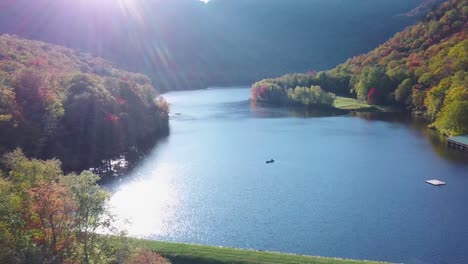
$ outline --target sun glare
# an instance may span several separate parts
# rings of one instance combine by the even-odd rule
[[[137,5],[138,0],[82,0],[77,2],[88,7],[95,8],[101,8],[108,7],[113,5],[118,6],[122,8],[135,8]]]

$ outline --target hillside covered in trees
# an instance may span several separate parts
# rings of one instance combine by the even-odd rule
[[[111,160],[135,155],[144,148],[152,146],[157,138],[168,134],[168,106],[163,98],[155,99],[157,95],[150,79],[143,75],[119,70],[106,61],[77,51],[36,41],[31,41],[3,34],[0,38],[0,154],[20,146],[27,154],[40,158],[60,158],[66,170],[79,170],[91,168],[109,169]]]
[[[374,50],[367,54],[354,57],[327,72],[288,75],[275,79],[268,79],[255,83],[252,88],[252,99],[261,100],[266,98],[266,94],[275,98],[284,97],[289,89],[299,86],[318,85],[326,91],[355,97],[370,104],[378,104],[395,105],[426,117],[429,123],[443,133],[449,135],[468,134],[468,0],[453,0],[444,3],[438,8],[432,10],[415,25],[407,28]],[[263,98],[258,96],[259,90],[265,90]]]
[[[76,0],[16,0],[0,2],[0,32],[61,45],[87,52],[104,58],[127,70],[143,73],[150,76],[158,89],[165,90],[205,88],[209,86],[245,85],[259,79],[291,72],[301,72],[311,69],[323,70],[331,68],[348,58],[370,50],[416,20],[416,17],[401,16],[426,0],[384,0],[362,1],[327,0],[212,0],[205,4],[199,0],[133,0],[129,1],[101,0],[92,1]]]

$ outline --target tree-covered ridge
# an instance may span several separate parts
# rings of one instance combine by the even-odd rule
[[[357,56],[329,71],[325,72],[305,74],[292,74],[274,79],[267,79],[253,85],[252,91],[254,101],[257,91],[265,82],[271,84],[269,90],[275,91],[273,95],[283,93],[289,89],[298,86],[318,85],[327,91],[343,95],[348,94],[370,104],[394,104],[425,116],[439,131],[449,135],[464,134],[468,132],[468,0],[453,0],[444,3],[438,8],[431,11],[418,23],[397,34],[391,39],[366,55]]]
[[[352,58],[327,73],[331,78],[350,78],[349,86],[351,93],[361,99],[367,98],[374,87],[375,102],[389,104],[395,103],[406,107],[412,111],[422,113],[440,131],[447,134],[461,134],[468,133],[468,21],[468,0],[454,0],[444,3],[438,8],[430,12],[417,24],[397,34],[391,39],[366,55],[362,55]]]
[[[290,72],[301,72],[310,69],[328,69],[350,57],[368,51],[414,21],[413,17],[399,16],[426,0],[384,0],[362,1],[327,0],[212,0],[205,4],[199,0],[88,0],[16,0],[12,1],[0,1],[0,32],[43,41],[85,51],[107,59],[128,70],[144,73],[150,77],[160,90],[205,88],[209,86],[221,86],[242,85],[269,76],[275,76]]]
[[[105,165],[110,165],[110,160],[122,157],[142,148],[168,132],[168,106],[163,99],[155,99],[157,95],[148,77],[140,74],[126,72],[115,68],[107,61],[69,49],[40,42],[27,40],[3,34],[0,39],[0,153],[20,146],[29,154],[42,158],[59,157],[66,169],[77,170]]]

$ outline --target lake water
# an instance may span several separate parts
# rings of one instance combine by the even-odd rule
[[[468,263],[468,164],[466,155],[446,148],[444,139],[420,123],[392,114],[372,114],[332,116],[322,116],[281,108],[266,108],[250,105],[248,88],[231,88],[167,93],[163,96],[171,103],[171,132],[131,174],[108,185],[113,194],[111,202],[115,214],[130,221],[128,228],[131,235],[152,239],[315,255],[412,263]],[[449,184],[440,188],[431,186],[424,181],[433,178],[445,181]],[[274,158],[276,162],[266,166],[265,161]]]

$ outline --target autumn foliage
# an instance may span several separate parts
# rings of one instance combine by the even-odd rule
[[[368,103],[374,103],[397,104],[405,108],[424,115],[429,122],[433,122],[434,127],[443,133],[451,135],[464,134],[468,133],[468,123],[462,123],[468,110],[463,108],[467,99],[462,94],[468,92],[468,15],[468,0],[452,0],[443,3],[440,7],[431,11],[415,25],[397,34],[391,39],[366,55],[361,55],[347,61],[329,72],[329,76],[350,76],[350,84],[351,90],[358,98],[366,99]],[[452,100],[447,100],[448,95],[456,89],[461,89]]]
[[[157,254],[149,251],[137,250],[117,229],[107,207],[109,196],[106,191],[96,184],[100,178],[87,170],[78,175],[72,174],[64,175],[60,168],[60,162],[56,160],[49,160],[45,161],[27,158],[20,149],[5,155],[0,166],[6,170],[0,172],[0,263],[18,264],[22,263],[79,264],[101,264],[148,263],[165,264],[170,263]],[[106,234],[99,235],[98,231]]]
[[[468,100],[465,95],[468,90],[468,0],[453,0],[442,3],[439,7],[432,10],[416,24],[398,33],[392,38],[367,54],[356,56],[328,71],[319,73],[315,76],[304,74],[289,74],[279,78],[263,80],[252,85],[252,100],[267,98],[265,91],[276,96],[282,91],[299,86],[306,86],[317,85],[326,91],[346,96],[352,96],[369,104],[383,104],[390,105],[414,112],[425,117],[436,128],[441,132],[449,135],[468,134],[468,122],[466,122]],[[265,84],[269,84],[265,90]]]
[[[61,184],[53,183],[43,183],[36,187],[32,188],[27,191],[30,198],[29,205],[25,208],[27,213],[25,219],[27,224],[25,229],[33,232],[32,240],[42,251],[42,253],[46,259],[58,259],[63,262],[71,253],[76,240],[74,233],[79,222],[77,216],[78,208],[78,204],[73,198],[71,193],[67,187]]]
[[[132,258],[131,258],[127,264],[171,264],[168,260],[156,253],[148,250],[141,250]]]
[[[36,41],[31,41],[3,34],[0,38],[0,154],[20,146],[28,154],[41,158],[59,157],[67,171],[88,169],[92,167],[104,171],[112,170],[109,165],[111,159],[121,159],[135,151],[139,152],[151,147],[158,138],[165,136],[168,132],[168,106],[163,99],[156,100],[157,94],[148,77],[140,74],[126,72],[116,68],[109,62],[77,51]]]
[[[368,104],[373,105],[371,104],[375,104],[375,99],[377,95],[377,91],[373,86],[369,91],[367,96],[367,100],[366,100]]]

